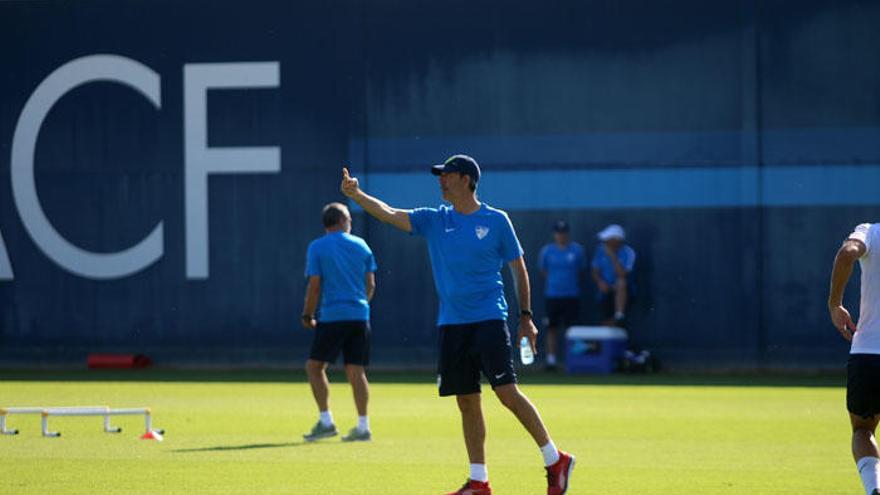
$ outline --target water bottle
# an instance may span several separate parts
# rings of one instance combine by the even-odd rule
[[[522,337],[520,344],[520,352],[521,362],[525,365],[531,365],[534,361],[534,355],[530,343],[529,339],[526,337]]]

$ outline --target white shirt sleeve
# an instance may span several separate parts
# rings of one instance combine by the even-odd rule
[[[866,254],[870,251],[871,245],[872,234],[871,230],[872,224],[868,223],[864,223],[855,227],[854,231],[849,235],[848,239],[857,240],[862,242],[866,247]]]

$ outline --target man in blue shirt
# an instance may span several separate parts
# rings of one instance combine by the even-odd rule
[[[625,244],[625,231],[620,225],[612,224],[597,234],[601,244],[597,248],[591,263],[592,271],[592,277],[598,288],[597,298],[603,325],[624,327],[625,323],[625,313],[633,287],[631,277],[636,259],[636,253],[631,247]]]
[[[576,322],[580,314],[581,277],[586,268],[586,260],[583,247],[570,239],[570,229],[568,223],[560,219],[554,225],[554,242],[543,247],[539,255],[539,266],[545,281],[545,306],[547,326],[547,333],[545,337],[546,351],[546,367],[549,372],[556,368],[557,336],[559,329],[564,329]]]
[[[536,409],[517,387],[506,320],[508,315],[501,270],[506,263],[511,267],[517,284],[520,310],[518,340],[526,337],[534,352],[537,330],[532,320],[529,281],[521,247],[507,214],[478,201],[476,191],[481,172],[474,158],[458,154],[430,171],[437,176],[443,197],[451,206],[405,210],[394,208],[360,190],[357,179],[350,177],[347,169],[343,169],[342,192],[375,218],[426,239],[440,305],[438,319],[440,336],[438,372],[440,396],[455,395],[462,418],[465,442],[471,466],[469,479],[462,488],[449,495],[491,495],[484,453],[485,429],[480,400],[480,373],[485,376],[503,405],[512,411],[540,447],[547,471],[548,495],[565,494],[575,457],[556,449]]]
[[[372,251],[363,239],[350,235],[351,217],[347,207],[340,203],[331,203],[323,208],[322,218],[326,234],[309,244],[305,274],[308,278],[302,321],[305,328],[315,330],[315,336],[306,369],[320,415],[319,420],[310,433],[303,435],[307,442],[334,436],[337,432],[329,407],[329,383],[326,373],[327,364],[335,361],[342,350],[346,374],[352,387],[359,418],[358,425],[343,437],[343,441],[366,441],[371,439],[367,411],[369,392],[365,369],[369,361],[370,301],[374,293],[376,264]],[[320,298],[320,312],[315,313]]]

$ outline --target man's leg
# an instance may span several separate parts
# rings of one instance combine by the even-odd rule
[[[364,365],[345,364],[345,369],[348,380],[352,388],[355,403],[359,418],[357,429],[362,432],[369,432],[368,411],[369,387]]]
[[[312,428],[311,432],[304,435],[305,440],[310,441],[335,436],[337,432],[329,406],[329,382],[326,372],[328,364],[334,362],[337,357],[342,344],[344,335],[336,323],[326,323],[318,322],[309,356],[306,365],[306,369],[312,392],[320,413],[318,423]]]
[[[313,441],[322,438],[331,437],[337,434],[331,413],[329,409],[329,381],[326,374],[327,363],[313,359],[309,359],[306,364],[306,369],[313,395],[319,410],[319,421],[313,428],[311,432],[303,435],[304,439],[308,441]]]
[[[554,368],[557,364],[557,327],[548,325],[545,339],[546,349],[546,364],[548,368]]]
[[[545,346],[545,366],[548,371],[555,369],[556,365],[557,340],[556,337],[560,319],[560,311],[561,307],[560,300],[556,298],[545,298],[546,325]]]
[[[484,482],[488,481],[488,476],[486,468],[484,447],[486,434],[485,424],[481,406],[481,397],[479,393],[456,396],[458,407],[461,413],[463,433],[471,469],[470,479],[475,481]]]
[[[614,316],[616,304],[616,292],[613,288],[612,291],[608,293],[603,293],[597,305],[599,314],[601,315],[600,325],[605,326],[615,326],[615,321]]]
[[[481,406],[479,363],[475,362],[471,354],[475,336],[479,334],[479,328],[472,324],[446,325],[440,327],[440,335],[438,365],[438,389],[440,397],[455,396],[461,417],[463,434],[469,461],[469,477],[464,486],[448,495],[492,495],[488,482],[488,473],[485,461],[484,447],[486,432]]]
[[[549,435],[537,410],[527,397],[519,390],[517,384],[508,384],[496,387],[494,390],[501,403],[511,411],[530,434],[539,447],[544,446],[550,442]]]
[[[615,321],[622,322],[625,318],[628,300],[628,290],[626,278],[619,278],[614,288],[614,307],[615,311],[614,316]]]
[[[506,407],[511,410],[521,423],[531,435],[540,449],[547,472],[548,495],[563,495],[567,492],[572,471],[575,461],[574,456],[559,450],[551,439],[536,408],[525,395],[521,393],[516,384],[498,385],[495,390],[497,396]]]
[[[349,383],[351,384],[356,408],[359,416],[366,416],[369,397],[369,387],[364,366],[348,364],[344,366]]]
[[[880,415],[873,416],[866,418],[850,413],[850,418],[853,430],[852,441],[852,453],[867,495],[874,495],[880,487],[878,480],[880,476],[880,452],[876,443],[875,434]]]
[[[369,352],[370,330],[369,323],[365,321],[356,321],[346,324],[346,335],[343,346],[344,367],[348,381],[351,385],[358,416],[357,426],[341,439],[345,441],[366,441],[371,440],[371,435],[367,410],[369,395],[369,387],[366,372],[366,367],[369,363]]]
[[[579,298],[567,298],[562,300],[558,315],[556,316],[555,323],[552,327],[548,327],[547,344],[547,358],[548,368],[555,369],[557,363],[557,359],[556,355],[559,350],[559,346],[562,345],[564,349],[560,352],[565,352],[564,348],[564,344],[560,344],[560,340],[564,341],[566,331],[579,320],[580,308]],[[552,324],[554,321],[550,320]]]
[[[564,495],[568,487],[568,482],[574,463],[574,457],[558,450],[552,441],[535,406],[520,391],[516,383],[516,376],[511,357],[511,345],[505,321],[492,321],[484,324],[479,333],[479,343],[483,372],[489,381],[501,403],[511,411],[530,434],[540,449],[547,471],[548,495]]]
[[[458,406],[461,414],[463,431],[468,456],[471,464],[485,464],[485,457],[484,448],[486,432],[484,419],[481,407],[481,395],[477,393],[476,394],[460,395],[456,396]]]
[[[314,398],[320,412],[329,411],[329,381],[326,373],[327,363],[325,362],[309,359],[306,364],[306,369]]]

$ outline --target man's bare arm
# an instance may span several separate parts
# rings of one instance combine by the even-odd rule
[[[412,228],[408,210],[394,208],[382,201],[363,192],[359,187],[358,179],[350,176],[347,168],[342,168],[342,181],[340,189],[342,193],[360,206],[368,213],[375,218],[385,223],[388,223],[406,232],[411,232]]]
[[[531,311],[530,290],[530,282],[523,257],[519,257],[509,263],[512,272],[514,276],[520,310],[526,310]]]
[[[374,272],[368,272],[365,277],[365,286],[367,298],[368,301],[371,301],[374,295],[376,287],[376,281]]]
[[[303,325],[307,328],[314,328],[315,319],[314,318],[321,292],[321,276],[314,275],[309,277],[308,285],[307,285],[303,311]],[[313,317],[307,321],[304,316],[309,316]]]
[[[866,247],[861,241],[848,238],[837,252],[832,270],[828,302],[829,313],[834,325],[846,340],[851,341],[852,335],[857,329],[848,310],[843,305],[842,301],[845,288],[851,276],[855,262],[866,252]]]
[[[514,278],[518,296],[519,307],[521,311],[526,310],[531,312],[530,285],[528,274],[525,263],[524,258],[521,256],[509,263]],[[538,331],[533,321],[531,316],[521,314],[519,318],[519,328],[517,340],[517,344],[523,337],[527,337],[531,345],[533,352],[536,352],[536,344]]]

